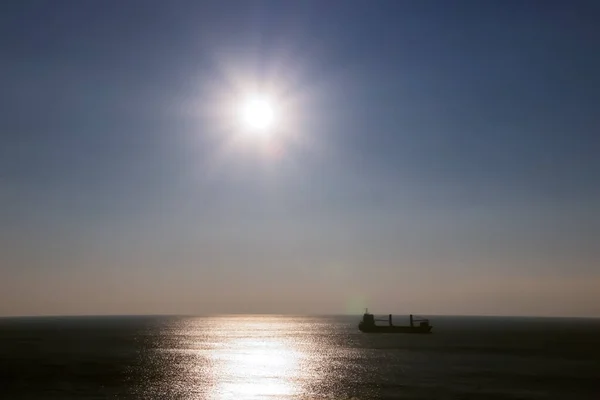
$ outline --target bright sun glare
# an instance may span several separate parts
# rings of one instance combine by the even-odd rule
[[[254,131],[267,132],[273,125],[275,118],[275,113],[272,105],[266,98],[259,96],[254,96],[247,99],[242,105],[241,115],[242,121],[245,127]]]

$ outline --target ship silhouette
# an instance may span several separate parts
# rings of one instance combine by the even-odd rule
[[[410,325],[401,326],[392,324],[392,314],[389,314],[387,321],[389,325],[377,325],[375,321],[386,321],[385,319],[375,319],[374,315],[369,313],[367,308],[362,319],[358,325],[358,329],[362,332],[367,333],[406,333],[427,334],[431,333],[432,326],[429,324],[429,320],[421,317],[410,315]]]

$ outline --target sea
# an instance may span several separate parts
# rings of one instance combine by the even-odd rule
[[[433,328],[431,335],[391,334],[366,334],[358,331],[359,316],[220,315],[202,317],[180,316],[136,316],[0,318],[0,399],[364,399],[600,399],[600,319],[589,319],[470,317],[430,317]],[[408,316],[394,316],[397,324],[408,320]]]

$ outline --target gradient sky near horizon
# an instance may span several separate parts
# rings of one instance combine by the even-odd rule
[[[382,313],[600,316],[600,5],[593,1],[136,1],[17,1],[0,4],[0,315],[181,313],[360,313],[363,307]],[[250,89],[275,93],[286,119],[268,141],[240,138],[229,113],[239,95]]]

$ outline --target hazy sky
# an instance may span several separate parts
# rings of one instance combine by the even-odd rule
[[[325,313],[361,312],[363,305],[381,313],[551,315],[600,316],[600,3],[593,1],[259,1],[14,1],[0,4],[0,315],[254,312]],[[270,92],[285,114],[269,140],[241,135],[232,112],[240,96],[250,91]]]

